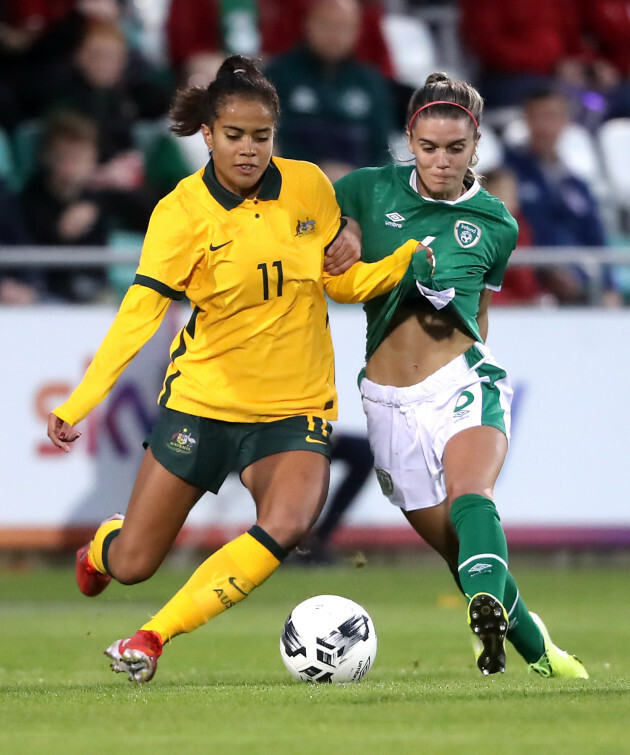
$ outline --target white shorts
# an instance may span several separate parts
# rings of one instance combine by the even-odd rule
[[[364,377],[360,386],[364,410],[367,417],[368,437],[375,460],[375,470],[383,492],[393,504],[407,512],[440,504],[447,497],[442,460],[445,447],[450,438],[464,429],[483,425],[497,427],[509,438],[512,391],[507,373],[495,362],[486,345],[477,342],[466,353],[455,359],[418,384],[402,388],[377,384]]]

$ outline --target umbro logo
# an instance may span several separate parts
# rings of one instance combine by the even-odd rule
[[[212,243],[209,248],[211,252],[214,252],[230,243],[232,243],[232,240],[228,240],[230,241],[225,242],[222,244],[214,246]]]
[[[472,577],[478,574],[482,574],[487,573],[492,571],[492,565],[487,563],[479,562],[472,567],[467,571]]]
[[[397,212],[386,213],[387,222],[385,220],[385,225],[386,225],[398,228],[402,227],[401,223],[405,220],[404,216]]]
[[[467,407],[474,402],[474,395],[469,391],[463,391],[460,395],[454,408],[453,421],[457,422],[469,415],[471,411],[466,408]]]

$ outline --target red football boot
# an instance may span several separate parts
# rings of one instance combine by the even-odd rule
[[[157,661],[162,653],[163,643],[158,633],[146,630],[140,630],[130,638],[115,641],[104,653],[112,660],[110,667],[113,671],[127,673],[130,681],[141,682],[149,682],[153,677],[157,668]]]

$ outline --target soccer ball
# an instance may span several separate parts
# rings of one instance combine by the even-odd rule
[[[367,674],[375,659],[377,648],[377,638],[373,622],[366,610],[358,604],[346,598],[334,595],[320,595],[308,599],[297,605],[286,620],[280,640],[280,652],[285,665],[292,676],[297,680],[330,683],[359,681]]]

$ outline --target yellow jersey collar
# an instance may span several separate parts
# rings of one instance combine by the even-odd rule
[[[203,180],[208,190],[213,197],[222,207],[228,211],[235,208],[244,202],[244,198],[230,191],[221,185],[216,177],[213,161],[211,157],[203,173]],[[257,196],[257,200],[276,200],[279,198],[282,182],[282,176],[280,171],[272,159],[263,175],[261,186]]]

